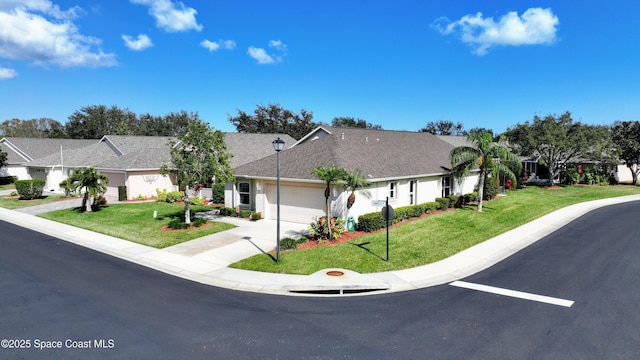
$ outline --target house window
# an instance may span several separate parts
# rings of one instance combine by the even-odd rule
[[[416,202],[416,190],[417,182],[412,180],[409,184],[409,201],[410,205],[414,205]]]
[[[396,182],[391,182],[389,185],[389,198],[391,198],[393,199],[397,197],[397,193],[398,183]]]
[[[240,182],[238,185],[238,191],[240,199],[240,205],[250,205],[250,183],[248,182]]]
[[[450,195],[451,193],[451,177],[443,177],[442,180],[442,196],[443,198]]]

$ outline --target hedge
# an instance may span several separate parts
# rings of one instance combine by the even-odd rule
[[[119,186],[118,187],[118,199],[119,201],[123,201],[127,200],[127,193],[126,186],[122,185],[121,185]]]
[[[440,208],[440,203],[436,202],[429,202],[415,205],[399,207],[395,209],[394,214],[395,212],[394,218],[389,221],[389,226],[403,220],[421,216],[424,213],[430,213]],[[372,232],[380,229],[386,227],[386,221],[380,212],[370,213],[364,214],[358,217],[358,221],[356,226],[356,230],[359,231]]]
[[[16,190],[20,196],[20,199],[27,200],[36,199],[42,197],[43,190],[46,184],[45,180],[37,179],[32,180],[19,180],[15,182]]]

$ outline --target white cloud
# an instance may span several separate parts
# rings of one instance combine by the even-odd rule
[[[130,49],[136,51],[140,51],[148,48],[154,46],[150,39],[146,34],[139,34],[137,39],[133,39],[130,35],[122,35],[122,39],[124,40],[126,46]]]
[[[77,17],[79,12],[82,12],[82,9],[76,6],[65,11],[60,10],[59,6],[54,4],[49,0],[3,0],[0,3],[0,12],[9,12],[15,9],[29,10],[42,13],[53,17],[57,19],[72,19]]]
[[[287,52],[287,46],[279,40],[271,40],[269,43],[269,47],[273,48],[279,52],[279,54],[268,54],[266,50],[262,48],[257,48],[253,46],[249,47],[247,53],[260,64],[269,64],[278,63],[282,61]]]
[[[525,45],[548,44],[555,43],[557,28],[559,21],[550,9],[530,8],[520,16],[515,12],[510,12],[500,18],[497,23],[492,17],[484,18],[481,12],[474,15],[467,15],[456,21],[452,22],[445,18],[438,19],[432,24],[433,28],[446,35],[454,33],[459,35],[462,41],[474,48],[474,52],[481,56],[486,54],[494,46],[516,46]]]
[[[194,9],[186,6],[180,1],[175,2],[175,3],[169,0],[129,0],[135,4],[139,4],[149,6],[149,14],[153,16],[156,20],[156,25],[160,28],[168,32],[179,32],[192,30],[201,31],[203,26],[197,23],[195,16],[198,12]]]
[[[118,65],[114,54],[105,53],[97,47],[101,43],[100,39],[80,34],[72,19],[81,11],[77,8],[64,11],[47,0],[8,0],[0,5],[0,57],[4,58],[30,61],[39,65],[53,64],[65,67],[81,66],[96,67]]]
[[[217,42],[210,41],[206,39],[199,44],[203,47],[207,49],[212,52],[219,50],[220,48],[228,50],[232,50],[236,47],[236,43],[232,40],[221,40]]]
[[[0,80],[10,79],[15,77],[19,74],[13,69],[0,67]]]

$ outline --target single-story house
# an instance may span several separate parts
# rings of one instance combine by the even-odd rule
[[[21,180],[28,179],[42,179],[46,181],[45,189],[60,192],[64,191],[58,185],[76,169],[92,166],[109,178],[106,195],[109,201],[118,200],[118,186],[126,186],[128,199],[133,199],[141,195],[145,197],[156,196],[156,189],[177,190],[175,176],[162,176],[159,169],[164,165],[170,163],[171,143],[176,142],[176,146],[180,146],[175,137],[151,136],[132,136],[106,135],[98,140],[22,138],[7,137],[0,139],[0,150],[8,153],[8,165],[0,169],[0,176],[14,176]],[[296,141],[287,135],[279,134],[251,134],[225,133],[226,149],[233,155],[230,166],[238,166],[267,155],[273,152],[272,141],[278,137],[290,142]]]
[[[281,220],[308,224],[324,214],[325,204],[324,192],[326,184],[312,173],[314,168],[335,166],[351,172],[357,167],[372,185],[356,192],[356,202],[347,213],[346,204],[350,192],[342,186],[336,186],[331,194],[331,212],[336,216],[351,216],[356,220],[359,215],[380,210],[379,206],[372,206],[372,200],[384,200],[388,197],[392,206],[396,207],[433,201],[437,198],[453,194],[465,194],[473,191],[478,175],[474,173],[464,179],[453,179],[450,173],[449,153],[455,146],[429,133],[320,126],[292,145],[285,144],[285,150],[280,152],[280,170],[281,186],[280,190]],[[264,218],[275,219],[277,200],[277,154],[272,149],[272,154],[264,158],[233,168],[236,182],[228,187],[225,199],[225,206],[254,210],[262,213]]]

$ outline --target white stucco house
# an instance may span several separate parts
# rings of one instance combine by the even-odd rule
[[[325,202],[324,193],[325,185],[313,172],[313,168],[336,166],[350,172],[357,168],[372,184],[369,188],[357,191],[355,204],[347,213],[346,202],[350,192],[338,185],[331,194],[332,214],[344,217],[351,216],[356,219],[363,214],[380,210],[380,207],[372,206],[372,200],[385,200],[388,196],[393,207],[397,207],[433,201],[437,198],[453,194],[471,193],[477,181],[477,173],[463,179],[453,179],[449,172],[449,154],[454,145],[428,133],[350,128],[336,128],[320,126],[300,140],[293,143],[285,143],[285,150],[280,152],[281,197],[281,220],[301,223],[311,223],[315,217],[323,216]],[[225,206],[255,210],[262,213],[264,218],[275,219],[277,202],[276,173],[277,156],[273,148],[270,156],[232,168],[237,179],[234,184],[228,184],[225,199]]]

